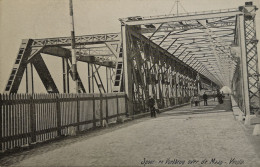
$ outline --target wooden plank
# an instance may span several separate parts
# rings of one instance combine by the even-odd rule
[[[51,123],[49,124],[48,129],[50,128],[57,127],[58,127],[58,123],[57,120],[60,119],[60,126],[61,124],[61,103],[59,103],[60,110],[60,114],[58,118],[58,116],[55,111],[56,111],[57,104],[52,104],[53,106],[52,111],[49,112],[49,117],[53,118],[51,119]],[[55,133],[58,135],[58,132],[57,132],[53,132],[49,134],[49,138],[52,139],[50,138],[55,138],[55,136],[56,138]],[[57,97],[59,98],[58,94],[53,94],[52,97],[54,99],[58,98]],[[55,123],[57,123],[57,126],[55,126]],[[61,129],[60,131],[60,136],[61,134]]]
[[[95,99],[93,94],[93,126],[95,129],[96,125],[96,121],[95,108]]]
[[[11,113],[12,117],[11,115],[12,119],[11,117],[12,123],[11,122],[12,127],[12,135],[15,135],[16,133],[16,127],[15,123],[16,119],[16,111],[15,100],[15,96],[14,95],[16,94],[11,94],[12,106],[11,104],[12,112]],[[12,142],[12,147],[14,148],[16,146],[16,142],[14,139],[10,142]]]
[[[84,117],[85,119],[85,113],[83,109],[87,109],[84,107],[84,101],[81,101],[81,102],[77,100],[79,105],[79,110],[78,108],[79,112],[78,118],[79,116],[78,121],[77,123],[83,121],[85,121]],[[85,126],[83,125],[79,126],[78,129],[79,131],[83,131],[85,128]],[[82,97],[83,95],[84,94],[79,94],[78,97]]]
[[[2,103],[1,102],[2,108],[3,117],[2,128],[2,134],[3,132],[2,138],[6,136],[6,105],[5,105]],[[3,150],[6,150],[6,143],[5,142],[1,142],[3,143]],[[4,95],[4,94],[1,95],[2,101],[4,101],[5,100]]]
[[[40,111],[39,117],[37,118],[41,121],[40,124],[40,129],[37,129],[37,131],[45,130],[44,127],[45,129],[45,111],[50,110],[50,105],[49,103],[45,103],[45,104],[47,108],[48,109]],[[40,137],[40,141],[44,141],[45,140],[45,136],[46,130],[45,132],[45,133],[38,136]],[[43,97],[39,100],[45,99],[49,99],[49,95],[45,95],[47,94],[41,96]]]
[[[36,137],[35,141],[31,141],[33,142],[37,142],[38,141],[40,137],[34,133],[38,130],[40,130],[41,119],[40,121],[39,117],[40,118],[39,114],[40,116],[40,112],[37,111],[38,107],[38,104],[33,104],[34,108],[33,106],[35,117],[35,130],[34,132],[32,131],[33,134],[35,134],[35,139]],[[31,116],[30,114],[31,118],[30,116],[31,122],[31,127],[33,124],[33,118],[34,118],[32,110],[30,110],[31,114],[30,112]],[[36,99],[37,98],[35,94],[33,94],[33,99]]]
[[[26,104],[25,106],[26,120],[26,131],[27,133],[31,132],[30,125],[31,127],[30,122],[30,104]],[[27,144],[30,144],[31,142],[31,136],[29,137],[27,137]],[[30,97],[28,94],[27,94],[25,94],[25,98],[26,100],[31,98]]]
[[[31,134],[31,138],[32,142],[36,142],[36,134],[35,136],[36,128],[36,120],[35,105],[33,99],[33,95],[30,96],[31,101],[30,106],[30,124]]]
[[[128,108],[128,99],[126,93],[125,96],[125,111],[126,115],[130,115],[127,113],[129,113]]]
[[[76,112],[77,118],[76,123],[79,123],[80,121],[80,106],[79,97],[77,94],[76,99]],[[79,126],[77,126],[77,130],[79,131]]]
[[[106,96],[106,121],[108,124],[108,99],[106,94],[105,98]]]
[[[48,130],[53,127],[52,126],[52,125],[55,119],[57,119],[53,113],[53,111],[56,111],[56,103],[52,103],[50,104],[51,106],[51,110],[47,110],[46,113],[47,120],[45,121],[47,122],[46,125],[45,129],[47,130],[46,139],[47,140],[51,139],[53,136],[53,134]],[[55,100],[56,102],[56,97],[58,97],[54,95],[56,94],[50,94],[50,95],[54,102]]]
[[[64,102],[64,106],[63,110],[64,114],[64,124],[62,125],[67,125],[68,123],[67,117],[68,113],[67,115],[69,108],[69,103],[68,102]],[[65,94],[65,98],[63,100],[68,97],[68,94]],[[65,129],[64,132],[65,133],[67,133]]]
[[[43,130],[44,122],[43,118],[44,119],[43,111],[39,111],[39,105],[41,105],[42,103],[39,104],[36,103],[35,105],[36,111],[35,109],[36,118],[36,122],[38,119],[39,123],[38,121],[38,126],[36,127],[36,131]],[[35,140],[37,141],[40,140],[38,141],[43,141],[43,135],[37,135],[38,139],[39,140]],[[33,99],[38,100],[39,96],[36,94],[35,93],[35,98]],[[48,110],[48,103],[44,103],[42,104],[45,104],[47,107]],[[39,99],[40,101],[44,99],[44,96],[43,98],[42,96],[43,99]]]
[[[18,123],[17,125],[18,120],[17,111],[17,105],[16,104],[17,100],[16,96],[17,98],[16,94],[13,94],[13,100],[12,101],[14,102],[13,109],[13,118],[14,116],[13,120],[14,134],[14,135],[18,134],[18,125],[17,127]],[[14,147],[17,147],[18,145],[18,141],[16,140],[12,141],[14,142]]]
[[[62,126],[66,124],[66,110],[65,106],[66,106],[65,102],[62,102],[62,108],[61,112],[62,116],[62,125],[61,123]],[[61,97],[60,95],[60,99],[64,99],[66,96],[64,93]],[[62,134],[65,134],[65,130],[63,128]]]
[[[118,120],[119,114],[119,100],[117,94],[116,96],[116,100],[117,112],[118,117],[117,118]]]
[[[7,136],[10,136],[11,135],[10,130],[11,132],[11,124],[10,126],[11,122],[11,111],[10,113],[11,109],[10,105],[8,105],[7,108],[7,122],[8,120],[7,125]],[[7,146],[9,150],[10,146],[11,148],[9,140],[7,144],[9,145]],[[7,100],[11,101],[8,99],[10,98],[7,94],[6,96]]]
[[[50,110],[43,110],[44,112],[44,119],[45,117],[44,122],[44,130],[46,130],[45,139],[45,140],[49,140],[51,136],[49,131],[48,130],[50,127],[53,121],[52,120],[53,118],[51,114],[53,109],[53,105],[55,105],[56,108],[56,104],[55,103],[51,103],[50,106]],[[50,94],[50,98],[54,101],[55,101],[55,98],[53,98],[53,94]]]
[[[25,133],[25,130],[24,132],[25,129],[25,125],[24,127],[25,120],[24,122],[25,118],[24,105],[25,104],[20,104],[21,110],[21,133],[18,135]],[[20,101],[23,101],[24,96],[22,95],[24,94],[20,94]],[[25,138],[22,138],[22,144],[20,145],[24,145],[25,143]]]
[[[58,127],[57,135],[60,136],[61,136],[61,115],[60,102],[58,96],[56,98],[56,105],[57,119],[57,129]]]
[[[102,99],[103,96],[101,92],[100,97],[100,126],[102,126],[103,116],[103,97]]]
[[[42,134],[42,139],[40,140],[44,141],[47,140],[47,136],[48,130],[47,131],[46,128],[46,124],[47,124],[46,120],[49,119],[47,117],[47,113],[49,110],[50,112],[52,107],[50,103],[47,103],[48,108],[46,109],[48,110],[44,110],[40,111],[42,112],[42,115],[40,119],[42,120],[42,126],[41,130],[46,130],[45,132],[46,133]],[[45,98],[51,99],[51,101],[56,101],[52,99],[51,98],[51,94],[47,94],[49,95],[45,95]],[[49,118],[50,122],[51,120],[51,118]]]
[[[26,104],[24,104],[22,105],[23,115],[23,130],[22,134],[28,132],[27,129],[28,128],[27,123],[27,118],[28,110],[26,110]],[[26,96],[25,94],[22,94],[22,100],[21,101],[23,102],[25,100]],[[28,142],[28,138],[25,137],[23,144],[27,144]]]
[[[69,103],[70,105],[69,110],[70,108],[69,112],[69,116],[68,119],[69,117],[69,122],[67,123],[71,124],[73,119],[73,101],[70,101]],[[72,97],[74,95],[70,94],[68,94]]]
[[[18,120],[17,124],[18,128],[18,134],[17,132],[18,135],[21,134],[21,130],[22,126],[21,121],[21,104],[17,104],[18,114]],[[20,94],[16,94],[18,103],[20,100],[20,96],[21,98]],[[22,144],[22,139],[19,139],[18,144],[18,146],[21,146]]]
[[[3,145],[4,145],[2,141],[3,135],[4,122],[3,121],[3,113],[2,106],[3,108],[2,100],[3,102],[2,98],[2,94],[0,94],[0,150],[3,151]]]

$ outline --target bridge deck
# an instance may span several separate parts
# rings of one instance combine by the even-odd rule
[[[147,166],[180,166],[172,163],[174,159],[185,160],[185,166],[193,166],[188,164],[188,160],[199,160],[194,166],[199,166],[203,159],[208,159],[207,167],[214,157],[215,163],[219,163],[223,162],[222,166],[260,166],[260,160],[253,148],[253,146],[248,139],[244,128],[239,122],[235,121],[230,106],[230,101],[226,98],[223,105],[219,105],[211,99],[208,106],[204,107],[201,102],[201,107],[193,107],[187,106],[162,113],[156,118],[145,118],[139,119],[105,129],[92,132],[88,134],[70,138],[49,144],[24,152],[13,155],[2,159],[0,165],[8,165],[12,164],[20,166],[36,166],[40,165],[53,166],[145,166],[141,163],[145,160],[155,160],[152,165],[144,165]],[[235,162],[241,162],[242,164],[237,164],[229,165],[231,158],[235,158]],[[160,160],[164,161],[161,163],[157,162]],[[217,166],[212,164],[209,166]]]

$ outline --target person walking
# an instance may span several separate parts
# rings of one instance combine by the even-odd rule
[[[155,101],[153,97],[151,96],[150,95],[148,102],[149,109],[151,114],[151,117],[156,117],[156,113],[154,105],[155,105]]]
[[[192,108],[193,104],[195,104],[195,102],[194,98],[195,100],[194,95],[192,95],[190,99],[190,104]]]
[[[217,95],[217,96],[219,104],[222,104],[223,102],[223,96],[218,90]]]
[[[204,102],[204,106],[207,106],[208,105],[207,101],[208,97],[206,93],[204,92],[203,96]]]
[[[194,96],[194,100],[195,106],[200,106],[200,98],[199,94],[197,94]]]

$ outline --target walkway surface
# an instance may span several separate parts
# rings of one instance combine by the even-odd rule
[[[156,118],[143,118],[135,120],[116,126],[101,130],[85,135],[74,137],[45,145],[25,152],[17,153],[11,156],[2,158],[0,165],[29,166],[157,166],[233,166],[260,167],[260,160],[247,137],[242,124],[234,120],[233,114],[230,107],[230,101],[226,98],[223,105],[217,105],[217,102],[210,101],[208,106],[191,107],[187,106],[162,113]]]

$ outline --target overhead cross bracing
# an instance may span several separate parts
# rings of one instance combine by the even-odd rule
[[[126,87],[126,93],[134,97],[133,101],[140,98],[135,98],[135,96],[146,99],[148,95],[153,94],[160,99],[160,103],[168,105],[172,94],[168,91],[173,89],[174,97],[184,97],[190,93],[199,93],[192,90],[200,90],[199,85],[196,89],[196,84],[207,85],[212,88],[218,86],[219,88],[225,86],[231,87],[239,106],[243,112],[250,115],[250,111],[259,111],[260,107],[258,57],[257,54],[257,45],[255,21],[255,12],[258,8],[251,2],[246,2],[244,6],[234,9],[178,14],[143,17],[139,16],[131,17],[120,19],[122,27],[122,33],[124,53],[124,58],[135,63],[127,63],[125,69],[125,75],[126,81],[132,81]],[[145,83],[145,77],[139,81],[134,77],[130,76],[134,69],[139,73],[147,76],[149,81],[149,71],[145,73],[147,67],[142,63],[151,63],[150,71],[158,71],[156,74],[160,80],[158,85],[158,79],[153,83]],[[188,78],[195,84],[190,87],[182,84],[188,81],[182,78]],[[167,73],[174,80],[165,83],[164,79]],[[202,83],[200,78],[205,78]],[[190,72],[192,77],[188,76]],[[152,85],[152,94],[150,89]]]
[[[170,53],[175,57],[184,62],[210,79],[221,87],[225,85],[231,86],[229,78],[231,78],[235,68],[236,60],[232,54],[232,45],[234,45],[236,20],[237,15],[242,13],[237,9],[228,9],[226,10],[212,11],[182,14],[174,15],[170,15],[147,17],[137,17],[121,19],[122,24],[131,26],[132,25],[137,25],[142,27],[140,33]]]

